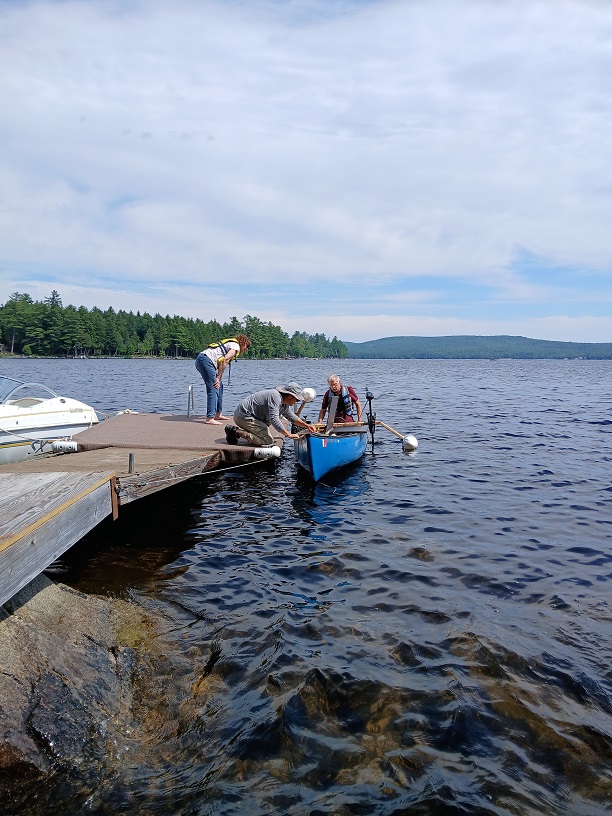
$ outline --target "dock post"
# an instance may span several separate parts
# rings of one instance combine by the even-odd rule
[[[194,394],[193,385],[189,385],[188,392],[188,398],[187,415],[189,418],[194,410]]]
[[[132,475],[135,471],[135,454],[131,452],[129,453],[128,466],[128,472]]]

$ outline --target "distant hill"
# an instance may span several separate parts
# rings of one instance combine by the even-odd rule
[[[468,335],[435,337],[401,336],[390,337],[359,343],[343,341],[348,351],[348,358],[361,358],[466,359],[491,359],[500,358],[523,359],[612,359],[612,343],[582,343],[540,340],[516,336],[477,336]]]

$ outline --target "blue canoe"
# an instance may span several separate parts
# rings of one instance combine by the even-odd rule
[[[363,456],[367,445],[367,427],[361,427],[345,431],[334,428],[330,434],[309,433],[301,434],[299,439],[294,440],[294,452],[297,463],[308,472],[316,482],[328,473],[356,461]]]

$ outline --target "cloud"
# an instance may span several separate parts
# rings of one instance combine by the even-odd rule
[[[505,333],[494,326],[513,325],[610,341],[612,335],[600,309],[612,293],[612,243],[609,227],[612,104],[607,81],[612,69],[612,20],[607,3],[584,0],[518,0],[504,5],[483,0],[411,2],[220,2],[188,0],[123,3],[42,0],[2,5],[4,65],[0,86],[3,149],[0,155],[0,301],[19,290],[38,298],[56,287],[66,302],[165,312],[223,319],[235,314],[284,315],[288,326],[304,315],[304,326],[337,336],[336,319],[366,339],[381,329],[381,314],[395,325],[416,320],[427,333],[453,334],[458,325],[482,328],[469,333]]]

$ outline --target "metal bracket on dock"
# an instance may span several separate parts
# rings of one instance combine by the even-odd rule
[[[111,498],[111,504],[112,516],[114,522],[118,519],[119,509],[119,501],[118,496],[119,488],[116,476],[112,476],[110,480]]]

